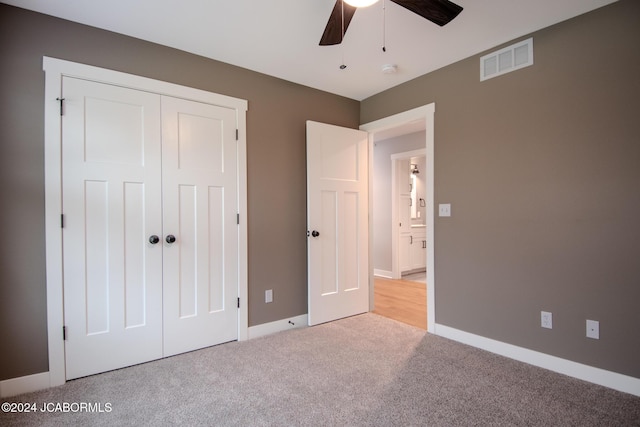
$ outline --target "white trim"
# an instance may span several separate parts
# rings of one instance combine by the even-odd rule
[[[434,194],[434,151],[435,103],[432,103],[361,125],[360,129],[369,132],[369,150],[372,154],[374,138],[371,134],[392,128],[418,120],[426,120],[425,152],[426,158],[426,199],[427,207],[426,211],[427,247],[426,285],[427,289],[427,331],[435,334],[435,259],[434,228],[435,209]],[[373,212],[373,197],[369,197],[369,211]],[[373,274],[370,274],[370,292],[373,293]],[[373,168],[369,168],[369,182],[373,180]],[[373,239],[369,239],[369,253],[373,251],[372,245]],[[372,225],[370,220],[369,234],[373,235]],[[372,264],[370,264],[371,273],[373,273]],[[369,299],[373,303],[373,296]],[[370,309],[374,308],[372,303]]]
[[[45,234],[46,268],[47,312],[48,344],[50,386],[56,386],[64,384],[66,379],[65,366],[64,343],[62,337],[62,332],[64,316],[63,307],[62,232],[60,225],[60,216],[62,212],[61,193],[61,128],[58,99],[62,94],[61,86],[62,76],[61,65],[51,61],[46,56],[43,60],[43,67],[45,71],[45,132],[44,137],[45,147]]]
[[[45,372],[1,381],[0,382],[0,398],[5,398],[25,393],[28,393],[48,388],[50,387],[50,376],[49,372]]]
[[[473,334],[443,325],[437,324],[435,334],[462,343],[513,359],[549,370],[630,394],[640,396],[640,379],[590,366],[553,356],[543,353]]]
[[[379,277],[387,278],[389,279],[393,278],[393,272],[391,271],[379,269],[374,269],[374,273],[373,271],[374,276]]]
[[[373,256],[374,230],[372,214],[373,210],[373,196],[374,192],[373,187],[374,151],[373,152],[374,143],[374,134],[369,131],[368,138],[368,191],[368,213],[367,217],[368,225],[368,248],[367,253],[368,257],[369,301],[369,311],[373,310],[375,306],[375,274]]]
[[[248,213],[247,169],[246,109],[246,108],[245,103],[245,110],[237,110],[237,124],[239,131],[237,144],[238,180],[238,199],[239,225],[238,266],[238,296],[240,299],[240,306],[238,314],[238,341],[243,341],[248,339],[248,309],[249,305],[248,300]]]
[[[248,338],[252,339],[287,330],[306,327],[308,326],[308,314],[300,315],[293,318],[282,319],[277,321],[258,325],[248,328]]]
[[[53,73],[60,77],[65,76],[94,81],[138,90],[142,90],[157,94],[175,97],[234,109],[240,112],[247,111],[248,107],[248,101],[189,87],[126,73],[44,56],[43,61],[43,68],[46,73]]]
[[[238,312],[238,340],[246,340],[248,336],[248,321],[247,208],[246,121],[247,101],[198,89],[155,80],[148,78],[43,56],[43,68],[45,75],[45,199],[47,308],[48,345],[49,353],[49,380],[47,386],[57,386],[65,383],[65,367],[64,344],[62,338],[63,314],[62,231],[60,227],[61,201],[61,122],[59,112],[59,102],[55,99],[62,96],[62,77],[67,76],[84,79],[200,102],[236,109],[239,134],[238,142],[238,208],[240,216],[239,233],[239,254],[238,294],[241,300],[240,308]]]

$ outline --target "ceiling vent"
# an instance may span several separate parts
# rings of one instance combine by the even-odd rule
[[[482,81],[513,71],[529,66],[533,64],[533,37],[523,41],[502,49],[486,55],[480,58],[480,81]]]

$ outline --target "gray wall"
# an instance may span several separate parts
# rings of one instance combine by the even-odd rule
[[[374,144],[373,161],[373,211],[371,216],[373,223],[373,253],[371,257],[373,264],[373,268],[388,271],[392,270],[391,238],[392,234],[392,177],[391,173],[392,165],[390,155],[425,148],[426,134],[422,131],[378,141]]]
[[[450,327],[590,365],[640,378],[640,48],[640,1],[624,0],[533,34],[535,65],[485,82],[479,82],[479,55],[423,76],[361,102],[361,123],[365,123],[435,101],[435,203],[452,203],[452,218],[435,218],[436,321]],[[600,320],[600,341],[585,338],[585,319]],[[540,310],[553,312],[553,330],[540,329]]]
[[[44,77],[41,60],[44,55],[126,72],[249,100],[247,120],[249,272],[249,322],[251,326],[307,313],[305,121],[309,119],[349,127],[357,127],[359,122],[359,102],[351,100],[236,67],[139,40],[0,4],[0,151],[0,232],[3,238],[0,256],[0,380],[48,371],[46,315],[44,236]],[[263,297],[265,289],[274,289],[274,303],[265,305]]]
[[[0,230],[4,239],[0,250],[0,380],[47,371],[44,235],[43,75],[41,63],[43,54],[248,99],[249,283],[250,326],[306,313],[306,200],[304,154],[305,120],[310,119],[351,127],[436,101],[435,155],[436,203],[452,202],[453,218],[436,218],[437,322],[473,333],[640,378],[640,262],[640,142],[640,51],[636,46],[640,37],[640,1],[625,0],[534,34],[535,66],[480,83],[476,56],[370,98],[360,103],[165,47],[6,6],[0,4],[0,180]],[[601,340],[595,341],[584,338],[586,317],[601,321]],[[554,330],[539,328],[539,310],[554,312]],[[265,289],[274,288],[275,303],[261,304]]]

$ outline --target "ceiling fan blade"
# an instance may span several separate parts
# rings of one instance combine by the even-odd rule
[[[390,0],[423,17],[440,26],[444,26],[456,17],[463,9],[462,7],[448,0]]]
[[[340,44],[357,8],[344,3],[343,5],[343,0],[337,0],[330,16],[319,44],[322,46]],[[344,26],[342,15],[344,9]]]

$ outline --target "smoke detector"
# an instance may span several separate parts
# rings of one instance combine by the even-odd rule
[[[393,64],[387,64],[382,66],[382,72],[385,74],[393,74],[397,72],[397,65]]]

